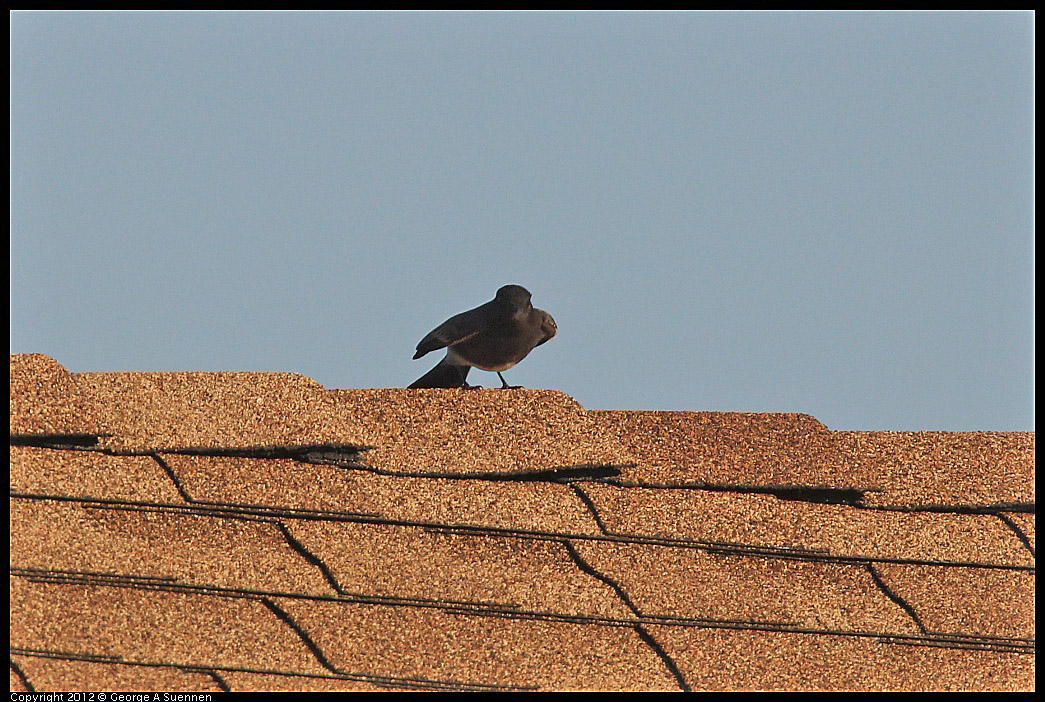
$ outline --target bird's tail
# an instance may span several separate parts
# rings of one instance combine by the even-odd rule
[[[430,388],[459,388],[465,385],[467,375],[471,367],[447,363],[444,359],[423,376],[408,386],[409,389]]]

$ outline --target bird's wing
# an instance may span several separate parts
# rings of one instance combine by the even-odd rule
[[[540,345],[548,341],[556,335],[557,331],[557,326],[550,314],[542,310],[534,310],[542,315],[541,331],[541,338],[535,345],[535,347]]]
[[[427,334],[418,344],[413,358],[417,359],[431,351],[462,342],[480,333],[489,320],[488,306],[490,302],[481,306],[454,316],[448,319]]]

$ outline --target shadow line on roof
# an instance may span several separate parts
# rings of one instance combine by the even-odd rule
[[[1029,537],[1012,518],[1002,512],[994,513],[1010,530],[1012,530],[1032,556],[1036,558],[1036,550]]]
[[[1035,565],[993,563],[969,561],[954,561],[878,556],[849,556],[832,554],[824,550],[651,536],[611,532],[602,534],[589,534],[543,531],[501,527],[454,524],[387,518],[358,513],[263,506],[239,506],[223,503],[194,503],[189,505],[30,493],[10,492],[10,498],[77,502],[88,508],[137,511],[172,512],[224,518],[263,516],[307,520],[344,522],[424,528],[437,532],[503,536],[544,540],[605,541],[698,549],[721,554],[849,564],[884,563],[949,567],[968,567],[1035,572]]]
[[[235,672],[301,678],[366,682],[380,687],[438,691],[535,691],[537,687],[486,684],[482,683],[463,683],[420,678],[400,678],[392,676],[374,675],[364,673],[322,674],[270,669],[260,669],[232,666],[204,666],[156,661],[130,661],[118,657],[50,650],[10,647],[10,655],[77,661],[111,665],[169,668],[177,670],[211,674],[218,672]]]
[[[96,445],[101,435],[77,434],[11,434],[11,445],[64,450],[95,452],[113,456],[149,456],[158,461],[187,502],[200,502],[189,496],[171,468],[161,457],[165,454],[233,458],[288,459],[311,465],[331,465],[347,470],[356,470],[383,476],[458,480],[544,482],[563,484],[578,481],[596,482],[624,489],[685,490],[771,495],[783,500],[820,504],[840,504],[868,510],[962,514],[1036,513],[1035,502],[1003,502],[983,504],[866,505],[863,500],[868,493],[885,493],[886,489],[874,487],[845,487],[797,484],[763,485],[705,482],[659,483],[623,480],[619,477],[624,469],[636,467],[635,463],[606,464],[588,463],[522,471],[452,472],[401,471],[369,466],[359,460],[372,446],[334,443],[230,448],[198,447],[178,447],[155,449],[119,449]],[[1006,523],[1033,553],[1025,533],[1010,522]]]
[[[146,578],[105,574],[78,574],[27,568],[12,568],[11,574],[32,582],[54,584],[124,588],[260,601],[270,598],[400,607],[417,607],[441,610],[449,614],[527,620],[550,621],[587,625],[633,628],[637,625],[651,625],[791,633],[811,635],[827,635],[875,639],[890,643],[905,643],[946,648],[980,650],[1002,653],[1035,653],[1035,639],[928,632],[922,635],[806,627],[782,623],[741,620],[688,618],[652,615],[645,615],[629,619],[525,610],[512,606],[501,605],[470,607],[451,601],[407,599],[361,595],[340,596],[268,591],[183,583],[151,582]],[[99,656],[99,660],[108,661],[109,657]]]
[[[966,514],[996,514],[1000,512],[1036,513],[1036,502],[1001,502],[985,504],[925,504],[903,505],[868,505],[863,503],[864,496],[871,492],[883,493],[888,491],[881,488],[838,487],[815,485],[758,485],[700,482],[678,483],[673,484],[626,481],[614,478],[592,481],[624,489],[683,490],[700,490],[712,492],[729,492],[743,494],[767,494],[785,500],[825,504],[840,504],[870,510],[905,512],[924,512]]]
[[[190,668],[182,668],[182,672],[194,672],[206,675],[212,678],[212,679],[222,692],[231,692],[232,690],[225,679],[215,670],[194,670]]]
[[[338,463],[303,461],[308,463],[334,465],[344,469],[361,471],[388,477],[398,477],[490,481],[532,481],[562,483],[587,480],[595,481],[619,475],[623,469],[634,466],[636,464],[582,464],[555,466],[545,469],[513,471],[498,471],[465,473],[455,472],[431,472],[399,471],[358,464],[343,465]]]
[[[716,492],[728,492],[746,494],[767,494],[786,500],[828,504],[841,504],[860,507],[867,492],[886,492],[881,488],[838,487],[815,485],[755,485],[703,482],[690,482],[673,484],[626,481],[615,479],[607,479],[600,482],[622,488],[702,490]]]
[[[22,684],[28,691],[35,694],[36,690],[25,673],[14,659],[10,657],[10,668],[19,679]]]
[[[106,446],[100,442],[108,435],[100,434],[10,434],[10,446],[45,448],[56,450],[73,450],[98,452],[113,456],[152,456],[158,454],[168,454],[239,458],[280,459],[291,459],[314,464],[352,465],[364,451],[373,450],[373,446],[358,444],[331,443],[270,445],[239,447],[202,447],[184,446],[158,447],[143,449],[131,449]]]
[[[913,606],[892,589],[885,581],[879,572],[875,569],[873,564],[868,563],[864,566],[870,575],[875,586],[889,599],[899,606],[913,621],[920,631],[924,634],[929,633],[921,618]]]
[[[12,433],[10,439],[10,446],[47,448],[59,450],[64,449],[84,449],[97,446],[102,435],[83,433],[58,433],[34,434]]]

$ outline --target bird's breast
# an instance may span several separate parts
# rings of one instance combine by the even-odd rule
[[[517,333],[506,334],[488,333],[479,334],[460,343],[452,345],[449,350],[464,363],[488,372],[500,372],[511,368],[526,357],[534,345],[533,340]]]
[[[447,350],[447,361],[454,365],[470,366],[475,367],[488,372],[502,372],[511,368],[519,362],[517,361],[505,360],[483,354],[469,353],[466,348],[464,354],[460,353],[457,346],[451,347]]]

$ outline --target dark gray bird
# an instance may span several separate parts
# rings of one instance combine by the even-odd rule
[[[416,346],[415,360],[434,350],[447,347],[446,356],[431,370],[408,387],[412,389],[423,388],[470,388],[465,379],[471,367],[498,373],[502,383],[502,390],[521,386],[509,386],[501,374],[525,358],[531,350],[554,337],[558,329],[551,315],[532,306],[530,292],[518,285],[505,285],[498,290],[494,299],[480,306],[449,318],[425,336]]]

